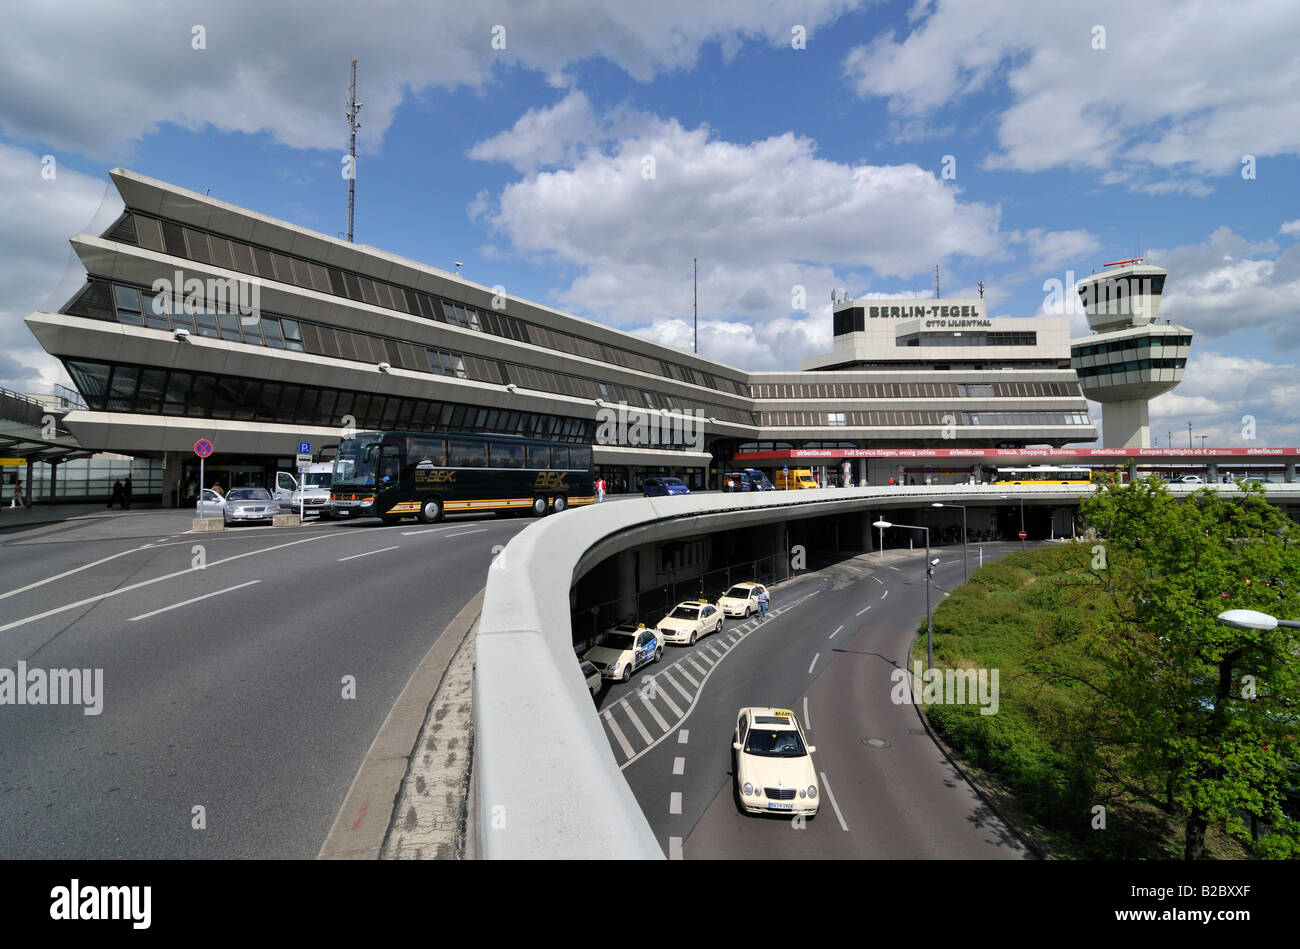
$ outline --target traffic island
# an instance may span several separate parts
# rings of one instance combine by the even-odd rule
[[[194,518],[192,521],[192,531],[199,532],[220,531],[224,530],[224,521],[220,518]]]
[[[278,514],[273,516],[272,521],[272,526],[276,528],[285,527],[294,527],[299,526],[304,522],[297,513],[292,514]]]

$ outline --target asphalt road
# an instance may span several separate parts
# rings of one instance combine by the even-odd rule
[[[74,521],[7,535],[0,542],[0,669],[102,669],[102,713],[87,716],[82,706],[0,705],[0,858],[314,858],[369,745],[412,672],[446,625],[483,584],[495,544],[504,544],[530,520],[463,515],[431,527],[408,520],[390,528],[375,520],[285,529],[251,526],[214,534],[188,534],[189,512],[162,511]],[[345,698],[345,677],[355,677],[355,698]],[[202,807],[205,829],[195,829],[195,807]]]
[[[773,591],[773,614],[767,621],[731,622],[719,636],[702,639],[693,647],[669,647],[661,663],[642,668],[630,684],[608,686],[599,697],[607,734],[625,775],[667,855],[673,858],[1029,858],[1026,850],[956,772],[922,729],[915,707],[891,701],[891,671],[907,667],[909,644],[925,609],[923,554],[882,563],[859,559],[781,586]],[[823,793],[818,816],[799,827],[788,817],[744,816],[735,804],[731,744],[737,710],[751,705],[793,708],[808,732]],[[945,547],[935,577],[934,603],[962,580],[960,551]],[[985,545],[986,562],[1020,545]]]

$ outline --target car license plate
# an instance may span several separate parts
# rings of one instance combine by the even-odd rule
[[[768,802],[768,809],[775,810],[783,810],[788,811],[793,809],[793,803],[787,802]]]

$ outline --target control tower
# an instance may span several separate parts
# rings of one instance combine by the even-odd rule
[[[1160,326],[1157,321],[1167,270],[1133,259],[1106,263],[1107,271],[1078,280],[1077,287],[1093,335],[1071,341],[1071,363],[1086,397],[1103,404],[1103,441],[1106,448],[1150,448],[1149,400],[1175,387],[1182,379],[1193,334],[1191,329],[1169,323]]]

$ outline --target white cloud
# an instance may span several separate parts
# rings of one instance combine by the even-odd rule
[[[517,67],[539,71],[555,87],[567,86],[566,69],[589,58],[606,58],[639,81],[694,64],[705,43],[718,42],[733,56],[744,41],[788,45],[791,18],[781,0],[739,0],[718,6],[689,0],[626,4],[615,0],[574,0],[561,4],[397,0],[382,4],[382,15],[342,0],[286,4],[233,0],[195,10],[182,5],[110,5],[88,0],[68,0],[54,5],[18,5],[7,8],[0,38],[0,85],[7,93],[0,126],[10,136],[96,157],[123,157],[133,143],[166,123],[192,129],[207,127],[252,133],[265,132],[293,148],[340,148],[350,59],[356,57],[363,102],[361,139],[370,147],[381,140],[403,98],[429,87],[484,87],[496,70]],[[812,31],[831,22],[860,0],[811,0],[799,10],[799,21]],[[505,49],[493,49],[493,28],[504,26]],[[195,27],[203,27],[204,49],[193,49]]]
[[[1061,166],[1108,170],[1110,179],[1150,193],[1206,193],[1197,176],[1230,174],[1240,169],[1243,155],[1262,157],[1300,154],[1300,99],[1294,92],[1300,72],[1294,7],[1274,0],[1205,0],[1192,4],[1171,0],[1147,0],[1136,17],[1130,0],[1099,0],[1085,5],[1037,3],[1028,11],[1022,0],[938,0],[913,7],[912,28],[901,40],[891,32],[851,51],[843,67],[859,96],[885,97],[904,128],[918,121],[933,121],[940,111],[966,109],[966,98],[975,94],[1011,97],[996,124],[998,151],[987,158],[986,166],[1035,171]],[[1094,49],[1094,26],[1105,27],[1105,49]]]
[[[0,143],[0,219],[6,223],[0,231],[0,386],[22,392],[46,391],[53,382],[68,382],[60,364],[45,353],[22,320],[35,309],[57,310],[84,281],[85,271],[68,244],[69,236],[84,232],[98,233],[107,228],[121,212],[121,202],[107,181],[90,177],[55,164],[55,178],[42,178],[42,156],[27,150]]]
[[[1295,406],[1300,403],[1300,366],[1214,352],[1198,352],[1193,348],[1182,383],[1175,389],[1153,400],[1150,406],[1152,433],[1162,447],[1168,444],[1171,432],[1174,446],[1186,445],[1187,425],[1191,421],[1195,447],[1202,445],[1198,435],[1206,434],[1206,447],[1263,447],[1292,446],[1300,444],[1300,419],[1295,412]],[[1255,438],[1249,441],[1243,435],[1245,415],[1255,418]]]
[[[1088,258],[1101,246],[1096,237],[1086,230],[1077,230],[1049,232],[1042,228],[1034,228],[1024,232],[1013,232],[1009,239],[1014,242],[1026,244],[1029,255],[1029,266],[1038,271],[1049,271]]]
[[[830,351],[832,344],[830,307],[819,307],[816,314],[802,319],[783,317],[758,323],[718,320],[702,320],[699,326],[699,352],[704,357],[749,371],[797,369],[801,358]],[[691,319],[656,319],[652,324],[632,331],[635,335],[692,352],[693,328]]]
[[[1300,234],[1300,218],[1295,220],[1284,222],[1279,229],[1279,234],[1288,235]]]

